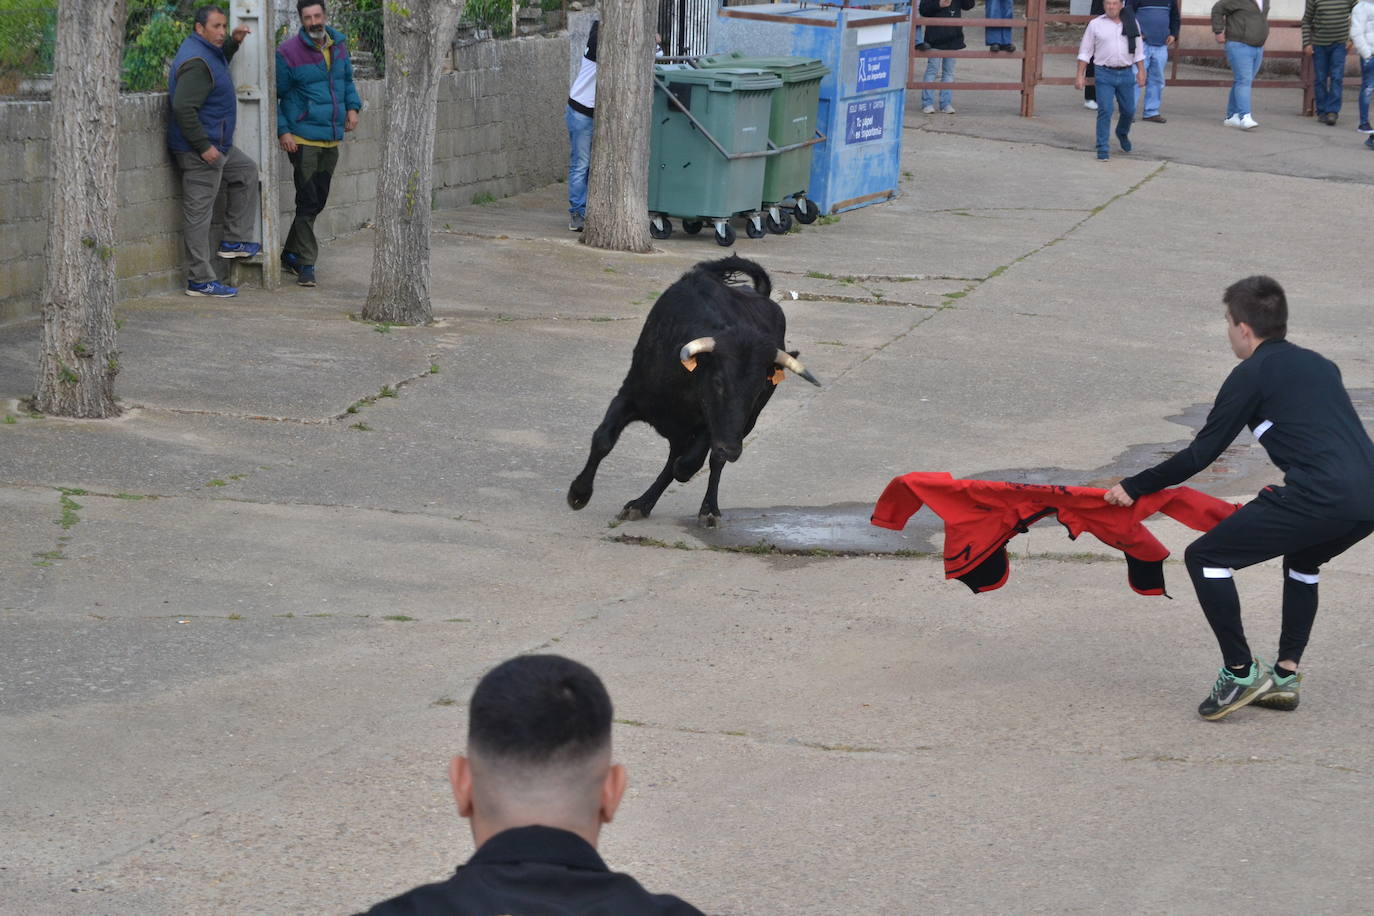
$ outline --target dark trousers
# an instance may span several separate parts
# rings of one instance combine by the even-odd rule
[[[184,245],[188,266],[188,280],[197,284],[218,280],[214,265],[214,251],[211,241],[211,227],[216,199],[223,188],[226,192],[223,241],[250,242],[257,233],[256,209],[258,189],[258,174],[256,162],[235,147],[231,147],[212,164],[208,164],[195,152],[174,152],[175,157],[181,171]]]
[[[295,215],[282,251],[297,255],[302,265],[314,266],[317,262],[319,249],[314,230],[315,219],[327,204],[333,172],[337,165],[339,152],[337,147],[322,147],[300,144],[296,152],[288,155],[293,167],[293,179],[296,192],[296,206]]]
[[[1185,562],[1202,609],[1218,640],[1225,665],[1235,667],[1248,664],[1252,656],[1243,631],[1239,599],[1230,571],[1283,556],[1282,630],[1276,660],[1299,661],[1307,643],[1318,606],[1318,582],[1320,566],[1374,532],[1374,521],[1354,521],[1315,517],[1297,512],[1286,505],[1282,488],[1270,488],[1194,542],[1185,550]]]

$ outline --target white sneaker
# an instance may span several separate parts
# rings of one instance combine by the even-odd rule
[[[1234,127],[1241,127],[1241,117],[1238,113],[1230,116],[1223,121],[1223,125]]]
[[[945,105],[941,108],[941,112],[947,114],[954,114],[956,110],[952,105]]]
[[[1094,100],[1085,100],[1084,107],[1090,110],[1096,110],[1099,108],[1098,103]]]
[[[936,108],[932,105],[924,105],[922,109],[924,114],[931,114],[935,113]]]
[[[1241,118],[1238,126],[1244,130],[1249,130],[1259,126],[1258,122],[1253,119],[1249,113],[1245,113]]]

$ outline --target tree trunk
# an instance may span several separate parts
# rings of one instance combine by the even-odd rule
[[[43,327],[34,405],[39,412],[67,417],[106,418],[121,412],[114,399],[114,378],[118,370],[113,310],[116,297],[115,218],[117,195],[119,72],[127,0],[61,0],[59,7],[52,96],[50,203],[46,277],[41,306]]]
[[[651,251],[648,230],[647,188],[650,127],[653,96],[654,31],[657,5],[646,0],[610,0],[603,5],[598,52],[597,86],[592,157],[589,171],[587,217],[582,242],[598,248],[636,252]]]
[[[431,194],[438,93],[444,55],[449,51],[463,0],[389,0],[383,5],[386,55],[386,124],[381,168],[377,191],[376,233],[370,290],[362,315],[366,320],[411,325],[427,324],[431,319],[430,271]]]

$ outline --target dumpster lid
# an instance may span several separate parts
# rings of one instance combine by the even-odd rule
[[[730,68],[724,67],[705,70],[683,70],[655,67],[655,75],[672,83],[687,83],[706,86],[710,91],[728,92],[775,89],[782,85],[782,80],[775,74],[764,70],[740,67]]]
[[[727,68],[751,68],[775,73],[786,84],[818,80],[823,78],[831,72],[821,59],[793,56],[746,56],[741,50],[726,53],[699,58],[696,63],[699,67],[708,69]]]

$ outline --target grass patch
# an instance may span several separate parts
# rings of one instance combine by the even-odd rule
[[[827,225],[836,224],[841,221],[841,217],[838,215],[820,215],[816,221],[816,225]]]
[[[429,374],[439,374],[440,370],[440,366],[436,363],[432,363],[429,368]]]
[[[436,706],[444,707],[458,705],[459,701],[449,697],[442,697],[435,700],[431,705]]]
[[[6,414],[2,422],[7,425],[12,425],[17,423],[17,419],[12,415]]]
[[[410,622],[417,619],[406,615],[397,614],[395,615],[388,615],[382,618],[385,620],[400,622]]]
[[[397,398],[397,390],[388,385],[384,385],[379,392],[378,397],[381,398]]]
[[[474,205],[483,206],[495,202],[498,198],[488,192],[481,192],[473,195],[470,202]]]
[[[642,721],[638,720],[619,718],[612,720],[617,724],[618,724],[636,727],[643,727],[647,724]]]
[[[443,622],[463,622],[461,623],[471,622],[471,618],[454,617],[456,618],[448,618]]]
[[[233,620],[235,621],[243,619],[242,615],[237,613],[232,613],[227,616],[227,620]]]
[[[806,272],[805,276],[814,279],[834,279],[833,274],[813,270]]]
[[[119,493],[115,494],[115,499],[129,500],[133,501],[145,499],[145,495],[124,493]]]
[[[209,481],[205,486],[208,487],[223,487],[229,485],[225,480],[216,478]]]
[[[77,512],[84,507],[72,499],[65,492],[60,498],[61,514],[56,524],[67,531],[80,521]]]
[[[620,535],[610,539],[618,543],[666,549],[691,550],[694,549],[681,539],[671,543],[656,538],[634,535]]]
[[[390,332],[394,326],[391,322],[382,322],[376,324],[373,326],[375,331],[382,334],[386,334]]]
[[[369,425],[360,421],[350,425],[348,428],[360,431],[371,431],[374,429]]]
[[[839,346],[847,346],[843,341],[835,340],[816,341],[816,345]]]

